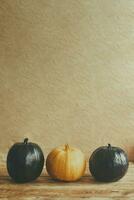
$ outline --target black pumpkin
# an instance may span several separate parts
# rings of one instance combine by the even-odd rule
[[[44,164],[44,157],[43,153],[41,149],[37,144],[33,143],[29,143],[27,138],[25,138],[23,143],[15,143],[10,149],[7,156],[7,170],[12,179],[16,182],[23,183],[32,181],[36,179],[41,174]]]
[[[103,146],[96,149],[92,154],[89,160],[89,167],[90,171],[93,176],[97,181],[108,182],[116,181],[120,179],[124,176],[127,171],[129,163],[128,160],[127,154],[121,148],[117,147],[112,147],[109,143],[108,146]]]

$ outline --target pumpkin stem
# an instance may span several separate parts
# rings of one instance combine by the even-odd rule
[[[25,138],[24,140],[24,144],[27,144],[28,142],[28,138]]]
[[[108,144],[108,148],[111,148],[111,144]]]
[[[69,149],[69,145],[67,144],[65,144],[65,151],[68,151]]]

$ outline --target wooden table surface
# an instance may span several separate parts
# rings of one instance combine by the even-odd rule
[[[99,183],[94,180],[89,174],[88,169],[86,175],[83,177],[78,181],[73,183],[69,183],[59,182],[52,180],[46,173],[44,169],[44,171],[40,177],[35,181],[30,183],[24,184],[17,184],[12,181],[11,180],[8,176],[5,167],[1,167],[0,172],[0,199],[5,200],[9,199],[14,200],[52,200],[50,199],[59,200],[71,200],[75,199],[80,200],[80,199],[91,200],[134,200],[134,163],[130,163],[128,172],[124,178],[117,182],[111,183]]]

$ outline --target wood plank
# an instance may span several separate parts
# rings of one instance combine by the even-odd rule
[[[41,176],[35,181],[30,183],[22,184],[17,184],[12,181],[8,175],[5,166],[0,167],[0,199],[5,200],[9,199],[13,200],[36,200],[34,199],[43,200],[52,200],[50,199],[59,200],[64,200],[62,199],[68,200],[75,199],[80,200],[78,199],[101,200],[134,200],[134,163],[130,163],[128,172],[124,178],[117,182],[109,183],[100,183],[95,181],[89,173],[87,168],[87,171],[85,175],[79,181],[71,183],[56,181],[52,179],[46,174],[45,170],[43,170],[43,172]]]

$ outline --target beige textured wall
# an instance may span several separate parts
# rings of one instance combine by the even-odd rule
[[[0,137],[0,159],[4,159],[9,147],[15,142],[23,140],[24,137],[28,137],[34,142],[39,142],[46,155],[50,149],[61,144],[68,143],[81,148],[87,156],[97,147],[109,143],[122,147],[128,151],[130,160],[134,159],[134,0],[22,0],[0,0]]]

